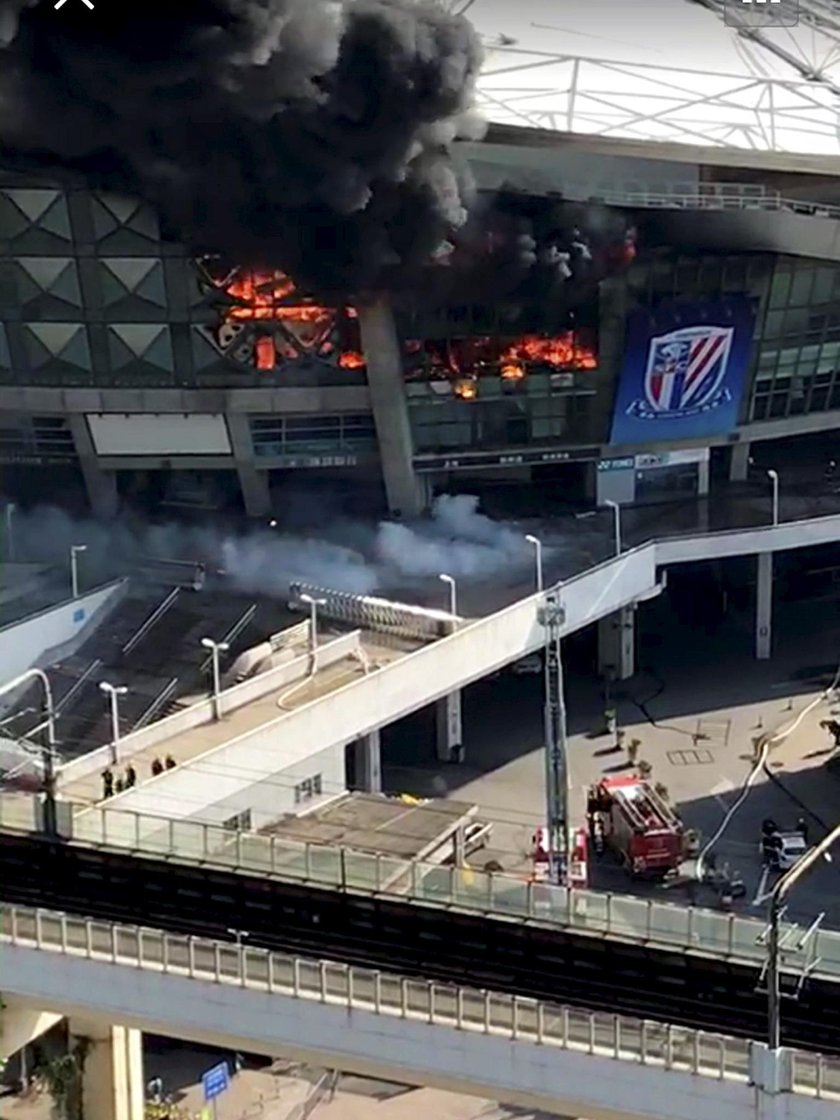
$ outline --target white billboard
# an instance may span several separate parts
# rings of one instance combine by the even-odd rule
[[[135,456],[226,455],[231,453],[231,445],[224,416],[219,414],[162,414],[137,413],[133,414],[88,414],[87,419],[94,448],[101,456]]]

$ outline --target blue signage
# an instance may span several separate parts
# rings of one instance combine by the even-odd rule
[[[77,608],[73,614],[73,622],[78,623],[84,621],[85,617],[85,608]]]
[[[225,1061],[206,1071],[201,1078],[205,1102],[212,1101],[230,1087],[230,1078],[228,1065]]]
[[[736,426],[750,355],[754,312],[752,303],[746,296],[733,296],[714,303],[681,305],[670,303],[656,309],[632,312],[628,318],[624,362],[617,390],[611,437],[612,444],[630,444],[664,440],[680,440],[726,434]]]

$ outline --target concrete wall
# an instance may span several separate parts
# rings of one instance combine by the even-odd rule
[[[753,1085],[677,1072],[510,1038],[509,1034],[488,1035],[326,1003],[111,964],[16,946],[4,946],[4,991],[28,1000],[40,1009],[90,1016],[164,1035],[189,1039],[235,1051],[282,1054],[290,1060],[394,1081],[431,1086],[497,1100],[510,1105],[599,1120],[772,1120],[835,1120],[837,1102],[784,1093],[765,1100]]]
[[[776,552],[837,542],[840,537],[840,517],[834,515],[754,529],[719,532],[712,535],[691,535],[658,541],[656,545],[656,561],[658,566],[734,556]]]
[[[209,722],[213,719],[213,703],[208,698],[125,737],[120,740],[120,758],[125,762],[133,754],[166,741],[193,728]],[[233,711],[277,689],[304,679],[310,671],[311,661],[307,654],[245,681],[222,692],[222,707],[225,712]],[[99,772],[109,763],[111,756],[110,745],[83,756],[69,763],[62,769],[59,779],[59,789],[66,784]],[[355,630],[319,647],[318,662],[321,668],[334,664],[350,655],[360,647],[360,634]],[[136,791],[132,790],[113,800],[117,808],[132,808],[123,804],[122,798],[131,797]],[[165,774],[152,781],[159,781],[172,774]],[[142,790],[148,782],[136,788]]]
[[[124,594],[127,581],[119,580],[80,596],[77,600],[71,599],[0,629],[0,683],[8,682],[29,668],[43,664],[61,655],[66,656],[73,652],[103,620]]]
[[[228,798],[208,805],[202,804],[195,817],[203,823],[221,825],[236,815],[250,811],[252,829],[259,829],[286,814],[312,809],[346,791],[344,745],[333,745],[307,758],[300,758],[258,782],[252,783]],[[138,834],[153,846],[155,835],[154,820],[142,819],[136,827],[131,817],[126,817],[123,823],[126,829],[126,842],[130,841]],[[299,783],[320,774],[322,792],[321,796],[297,803],[295,797],[295,788]],[[167,786],[158,786],[158,812],[167,813],[168,797]],[[90,814],[81,814],[74,823],[74,837],[82,840],[85,818]],[[113,818],[108,824],[109,834],[122,822]],[[160,837],[168,837],[168,826],[160,831]]]

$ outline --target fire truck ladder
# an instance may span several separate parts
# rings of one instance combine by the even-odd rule
[[[804,959],[795,966],[802,969],[797,975],[794,989],[782,992],[783,998],[798,999],[806,981],[819,965],[822,959],[817,953],[817,934],[825,916],[823,911],[805,931],[797,924],[792,924],[781,937],[779,943],[780,960],[784,966],[790,966],[792,958],[802,953],[806,954]],[[758,993],[767,994],[767,976],[769,960],[764,963],[755,989]],[[756,943],[763,946],[767,944],[770,931],[769,924],[756,939]],[[787,908],[781,911],[779,918],[782,922]]]
[[[545,659],[545,747],[547,819],[549,842],[549,866],[551,882],[566,883],[568,872],[568,785],[566,749],[566,716],[561,648],[562,629],[566,615],[555,590],[546,595],[545,603],[538,609],[538,619],[546,632]]]

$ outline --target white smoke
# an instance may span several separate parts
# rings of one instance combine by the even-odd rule
[[[383,521],[376,526],[359,521],[324,526],[323,532],[289,533],[266,527],[241,535],[211,526],[192,527],[180,524],[153,524],[127,519],[111,523],[75,519],[60,509],[42,507],[26,514],[17,511],[14,518],[14,550],[16,560],[68,566],[70,546],[84,544],[87,551],[78,559],[84,585],[92,584],[142,566],[146,557],[203,562],[210,573],[220,569],[237,590],[283,597],[293,579],[363,595],[392,586],[416,586],[445,572],[455,578],[488,579],[533,565],[533,553],[522,532],[478,513],[478,499],[469,495],[443,496],[436,499],[430,518],[410,524]]]

